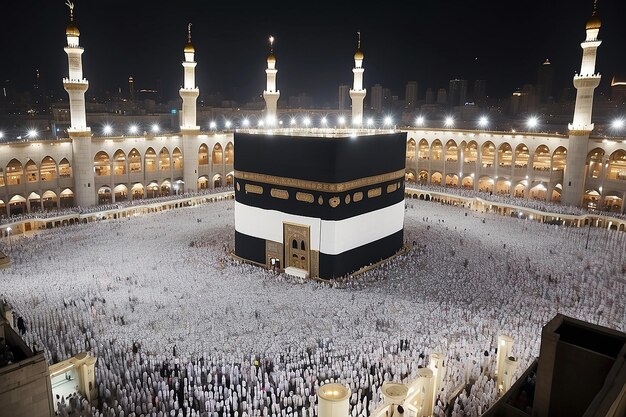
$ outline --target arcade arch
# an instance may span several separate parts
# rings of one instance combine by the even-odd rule
[[[28,184],[29,183],[35,183],[39,181],[39,174],[38,176],[39,171],[37,166],[33,160],[28,160],[25,166],[26,176]]]
[[[415,140],[411,138],[411,139],[408,140],[406,147],[406,158],[408,161],[412,161],[415,159],[416,155],[416,144]]]
[[[482,166],[485,168],[492,167],[494,162],[495,156],[495,146],[492,142],[488,141],[482,145],[481,150],[481,154]]]
[[[626,151],[620,149],[611,154],[609,159],[608,166],[607,178],[613,180],[619,180],[626,181]]]
[[[152,147],[149,147],[146,151],[144,155],[144,162],[145,172],[156,172],[157,170],[157,158],[156,153]]]
[[[7,185],[20,185],[23,181],[23,166],[20,161],[16,159],[12,159],[6,166],[6,174],[7,182],[6,180]]]
[[[545,145],[541,145],[536,148],[534,153],[533,160],[533,170],[538,171],[550,171],[551,165],[551,156],[549,148]]]
[[[42,160],[40,167],[40,180],[43,182],[49,182],[55,180],[57,177],[57,167],[56,162],[51,156],[45,156]]]
[[[111,175],[110,166],[110,159],[108,154],[104,151],[99,151],[94,158],[94,173],[96,177],[107,176]]]

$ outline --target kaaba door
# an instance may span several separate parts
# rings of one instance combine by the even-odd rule
[[[283,225],[284,237],[283,241],[285,256],[285,267],[293,267],[304,270],[310,273],[310,226],[284,222]]]

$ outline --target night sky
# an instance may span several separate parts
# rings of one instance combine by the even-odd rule
[[[274,35],[281,100],[303,92],[314,97],[317,102],[336,100],[338,84],[351,84],[357,30],[362,32],[366,89],[378,82],[403,98],[407,80],[417,80],[422,97],[426,88],[446,88],[450,78],[465,78],[472,86],[475,79],[488,79],[487,92],[491,97],[508,96],[515,89],[536,81],[536,70],[547,57],[553,63],[555,71],[555,94],[571,83],[571,78],[580,67],[585,24],[593,9],[593,0],[498,1],[446,0],[380,1],[374,8],[358,2],[299,1],[183,0],[170,1],[95,0],[75,0],[75,15],[85,53],[83,57],[85,76],[90,80],[90,94],[127,88],[127,77],[133,75],[137,89],[156,88],[160,79],[165,97],[175,97],[182,82],[182,61],[188,21],[193,23],[193,42],[196,49],[197,81],[202,93],[222,92],[223,96],[245,102],[265,88],[265,61],[268,51],[268,35]],[[40,70],[45,87],[62,92],[61,78],[67,74],[67,59],[63,50],[69,13],[62,0],[10,0],[5,2],[0,30],[3,39],[0,78],[10,80],[18,90],[30,89],[36,68]],[[598,10],[602,23],[597,68],[603,77],[600,89],[606,91],[613,75],[626,76],[626,24],[626,2],[622,0],[599,0]]]

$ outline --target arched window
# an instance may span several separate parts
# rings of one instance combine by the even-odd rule
[[[213,149],[213,151],[212,160],[213,164],[221,164],[223,160],[223,151],[221,145],[218,143],[216,143]]]
[[[70,178],[72,175],[72,171],[71,166],[69,162],[66,158],[64,158],[60,161],[59,166],[59,176],[62,178]]]
[[[142,171],[141,160],[141,156],[139,152],[135,149],[134,148],[129,152],[128,156],[129,162],[129,170],[131,174],[134,173],[139,173]]]
[[[47,156],[41,161],[40,172],[40,177],[41,181],[51,181],[56,179],[57,168],[55,160],[49,156]]]
[[[160,152],[159,156],[159,160],[160,170],[163,171],[168,171],[170,168],[170,163],[171,163],[169,151],[164,146]]]
[[[225,164],[233,164],[234,158],[234,148],[232,143],[228,142],[225,148],[224,157],[225,161]]]
[[[23,167],[21,163],[16,159],[12,159],[8,164],[6,168],[7,185],[18,185],[22,183],[23,171]]]
[[[515,168],[527,168],[529,161],[529,152],[528,147],[524,144],[519,144],[515,150]]]
[[[208,165],[208,148],[206,144],[201,144],[199,148],[198,157],[198,165]]]
[[[155,172],[157,169],[157,158],[156,153],[153,148],[149,147],[146,151],[144,157],[144,161],[145,171],[148,172]]]
[[[105,151],[100,151],[95,155],[94,160],[94,164],[95,176],[110,176],[110,160],[108,155]]]
[[[173,169],[175,170],[179,170],[183,169],[183,157],[182,153],[178,147],[175,147],[172,153],[172,161]]]
[[[293,249],[297,249],[298,247],[298,243],[296,239],[293,239],[292,242],[292,247]]]
[[[30,183],[38,182],[39,178],[38,173],[38,168],[34,162],[35,161],[29,160],[26,164],[25,168],[26,170],[27,182]]]
[[[117,150],[114,155],[113,160],[113,165],[114,175],[122,175],[126,174],[126,157],[125,153],[121,150]]]
[[[304,250],[302,251],[306,250],[305,242],[302,240],[301,243],[301,250]]]
[[[414,139],[410,139],[407,143],[406,150],[406,159],[411,161],[415,159],[416,153],[416,143]]]
[[[432,160],[439,161],[443,160],[443,146],[440,140],[436,139],[433,143],[431,149]]]
[[[449,140],[446,144],[446,148],[445,153],[446,151],[445,159],[446,157],[446,162],[457,162],[458,160],[458,149],[455,141],[451,140]]]

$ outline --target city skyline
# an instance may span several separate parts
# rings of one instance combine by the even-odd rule
[[[270,7],[246,2],[232,2],[210,6],[191,1],[168,5],[149,5],[144,1],[98,3],[76,2],[75,16],[84,48],[85,75],[90,81],[90,95],[128,90],[128,77],[133,76],[136,89],[163,87],[163,98],[176,98],[182,79],[182,49],[186,41],[187,22],[191,22],[198,69],[197,83],[202,94],[222,93],[225,98],[245,102],[262,93],[265,79],[265,58],[269,51],[268,36],[274,34],[281,102],[305,92],[319,102],[337,101],[337,86],[351,83],[354,52],[356,48],[356,30],[362,33],[366,88],[379,83],[402,98],[407,81],[417,81],[421,98],[427,89],[447,88],[449,79],[486,80],[490,97],[505,97],[526,84],[536,84],[537,69],[546,58],[554,65],[554,94],[558,95],[563,87],[571,87],[571,78],[579,69],[585,21],[591,16],[593,1],[577,0],[572,2],[553,1],[530,10],[527,5],[502,5],[495,2],[450,2],[445,6],[429,0],[419,11],[407,10],[396,2],[388,2],[375,9],[319,2],[307,9],[279,2]],[[5,52],[8,61],[19,64],[3,66],[2,80],[10,80],[16,90],[27,90],[32,86],[36,69],[40,71],[44,88],[62,92],[60,79],[66,75],[66,58],[63,52],[65,27],[69,20],[69,12],[61,1],[37,5],[31,0],[7,7],[7,24],[1,29],[6,38],[12,39],[23,30],[24,42],[8,42]],[[626,73],[626,59],[619,51],[626,32],[613,16],[623,15],[626,8],[621,2],[598,3],[598,12],[603,24],[599,37],[603,42],[598,54],[598,70],[603,76],[599,92],[607,91],[612,77]]]

